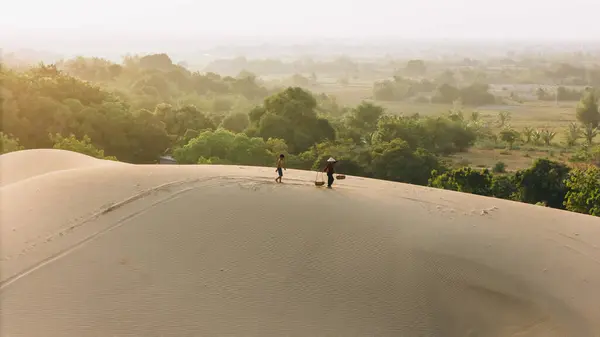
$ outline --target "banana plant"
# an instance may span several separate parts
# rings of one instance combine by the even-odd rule
[[[576,145],[577,144],[577,140],[581,137],[582,134],[581,129],[577,123],[571,122],[568,127],[567,134],[566,144],[568,147],[572,147]]]
[[[541,138],[546,146],[550,146],[550,144],[553,139],[556,135],[556,132],[546,129],[540,130]]]
[[[524,138],[524,142],[527,144],[531,143],[532,141],[533,135],[535,131],[533,128],[529,127],[525,127],[522,132],[522,134]]]

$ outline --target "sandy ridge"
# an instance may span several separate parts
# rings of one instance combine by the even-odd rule
[[[0,262],[1,275],[10,275],[0,284],[0,311],[3,316],[2,336],[120,336],[230,335],[235,336],[497,336],[600,336],[600,221],[594,217],[504,200],[351,176],[331,190],[313,187],[314,172],[287,169],[283,184],[275,184],[273,168],[228,166],[118,165],[91,165],[46,172],[1,187],[1,257],[15,254],[32,242],[44,242],[21,256]]]
[[[53,172],[60,171],[109,165],[130,165],[126,163],[98,159],[82,154],[64,150],[50,149],[34,149],[32,150],[23,150],[0,155],[0,187],[2,187],[31,178]]]

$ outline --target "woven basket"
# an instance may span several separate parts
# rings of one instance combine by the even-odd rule
[[[323,186],[325,183],[322,172],[317,172],[316,175],[314,184],[316,185],[314,186]],[[321,173],[320,175],[321,179],[319,181],[319,173]]]

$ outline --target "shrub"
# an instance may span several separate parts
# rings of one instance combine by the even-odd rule
[[[504,162],[500,161],[499,161],[494,165],[493,170],[493,172],[496,173],[505,173],[506,171],[506,165]]]

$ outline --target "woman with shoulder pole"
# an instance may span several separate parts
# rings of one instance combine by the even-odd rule
[[[334,158],[330,157],[327,161],[327,164],[323,171],[324,172],[326,172],[328,179],[328,183],[327,187],[330,188],[331,188],[334,181],[334,166],[337,162]]]

